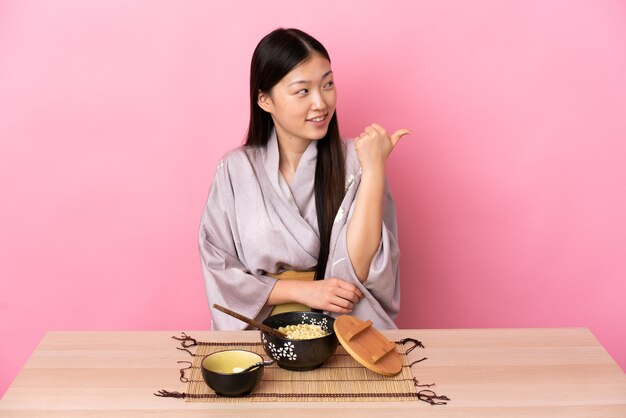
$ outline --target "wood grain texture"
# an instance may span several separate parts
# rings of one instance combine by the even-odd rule
[[[503,416],[544,417],[548,416],[626,418],[626,376],[587,329],[572,329],[399,330],[382,332],[391,341],[411,336],[423,342],[426,348],[413,350],[414,359],[427,356],[428,360],[413,366],[420,383],[437,383],[433,390],[452,398],[448,405],[435,407],[422,402],[349,403],[323,402],[307,403],[306,408],[297,403],[213,404],[184,402],[180,399],[158,398],[152,394],[160,389],[184,392],[186,385],[178,380],[179,360],[187,360],[187,354],[176,349],[178,342],[169,338],[178,332],[50,332],[44,338],[0,402],[0,417],[22,418],[31,417],[107,417],[116,415],[126,417],[191,417],[224,416],[287,417],[297,411],[298,417],[345,417],[346,412],[374,417],[499,417]],[[259,331],[221,332],[194,331],[186,333],[200,341],[259,341]]]
[[[335,320],[334,327],[338,339],[347,352],[356,360],[365,367],[377,373],[387,376],[396,376],[402,369],[402,362],[400,357],[396,350],[396,344],[391,342],[382,335],[378,330],[373,327],[371,321],[362,321],[352,316],[346,315],[342,315]]]

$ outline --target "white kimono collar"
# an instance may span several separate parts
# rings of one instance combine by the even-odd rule
[[[263,164],[268,177],[272,185],[278,194],[294,209],[299,213],[316,232],[317,228],[317,220],[314,205],[314,185],[315,171],[317,160],[317,141],[312,141],[303,154],[296,170],[291,187],[287,184],[279,170],[279,161],[280,157],[277,137],[275,128],[273,128],[269,139],[263,153]]]

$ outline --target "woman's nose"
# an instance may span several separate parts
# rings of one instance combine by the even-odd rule
[[[321,92],[317,92],[311,95],[312,101],[312,108],[315,109],[325,109],[327,105]]]

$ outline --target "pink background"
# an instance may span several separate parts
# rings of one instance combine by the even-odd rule
[[[626,7],[622,1],[322,1],[317,3],[168,1],[1,1],[0,15],[0,395],[4,392],[47,330],[207,330],[209,322],[196,241],[199,218],[220,155],[241,142],[246,128],[249,60],[259,38],[278,26],[298,27],[316,36],[331,52],[339,95],[339,119],[344,136],[354,136],[366,125],[376,121],[391,130],[406,126],[414,131],[394,154],[388,170],[398,205],[402,252],[403,307],[398,324],[410,328],[502,327],[589,327],[623,369],[626,365],[626,66]]]

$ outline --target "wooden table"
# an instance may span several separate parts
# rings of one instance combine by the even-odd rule
[[[178,360],[187,360],[186,353],[176,350],[178,342],[169,338],[181,332],[49,332],[0,401],[0,417],[120,417],[210,417],[221,416],[290,417],[345,418],[346,413],[360,417],[429,417],[433,416],[482,417],[522,416],[527,417],[565,416],[570,417],[626,417],[626,376],[587,329],[572,329],[388,330],[388,338],[397,339],[409,336],[422,340],[426,348],[419,353],[429,358],[413,368],[420,382],[437,382],[436,391],[452,399],[446,406],[432,406],[423,402],[319,402],[302,404],[278,402],[272,403],[219,404],[186,402],[182,399],[160,398],[152,394],[160,389],[184,392],[187,386],[179,381]],[[197,331],[186,333],[201,341],[259,341],[258,331],[216,332]]]

